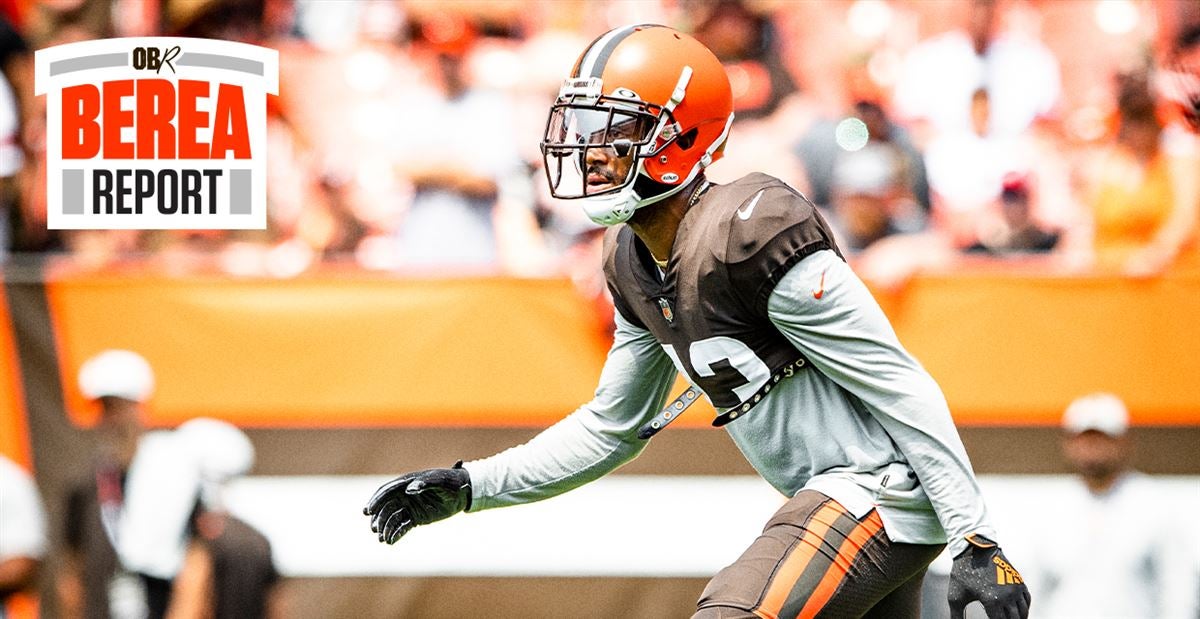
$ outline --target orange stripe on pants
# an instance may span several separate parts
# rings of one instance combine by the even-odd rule
[[[25,592],[21,592],[12,595],[8,600],[6,606],[0,609],[9,613],[5,616],[9,619],[36,619],[39,615],[39,602],[33,593]]]
[[[846,576],[852,564],[868,541],[883,527],[878,511],[872,511],[870,515],[850,533],[841,545],[833,562],[818,584],[813,593],[800,612],[799,619],[812,619],[831,599]]]
[[[787,600],[789,594],[814,556],[834,521],[845,512],[839,504],[830,500],[818,510],[810,520],[803,535],[774,576],[761,604],[753,612],[762,619],[778,619],[778,614]]]

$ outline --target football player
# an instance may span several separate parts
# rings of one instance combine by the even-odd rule
[[[925,567],[948,545],[954,558],[949,597],[953,616],[960,617],[966,603],[979,599],[991,619],[1026,618],[1030,599],[1022,578],[999,550],[980,490],[940,389],[927,372],[902,347],[877,303],[843,258],[828,227],[810,202],[784,182],[756,173],[724,186],[707,181],[703,170],[721,156],[733,119],[730,82],[717,58],[694,38],[664,26],[637,25],[613,29],[592,42],[580,56],[551,109],[542,145],[548,181],[555,197],[579,199],[591,219],[607,227],[603,268],[617,308],[614,340],[593,400],[525,444],[486,459],[406,474],[380,487],[364,509],[380,541],[392,544],[412,528],[456,514],[546,499],[597,479],[633,458],[702,391],[719,411],[713,425],[723,426],[759,473],[789,499],[740,558],[711,579],[699,601],[695,617],[916,617]],[[677,370],[694,386],[664,407]]]

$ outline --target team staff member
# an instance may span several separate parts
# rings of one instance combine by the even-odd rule
[[[141,355],[128,350],[106,350],[87,360],[80,368],[78,378],[80,391],[88,399],[99,403],[100,417],[95,429],[96,449],[90,465],[68,491],[62,528],[66,544],[66,557],[57,576],[56,585],[61,616],[67,619],[119,619],[148,616],[153,601],[165,600],[169,593],[169,582],[144,580],[124,569],[116,555],[117,534],[124,507],[126,476],[144,432],[143,417],[146,403],[153,392],[155,381],[153,370]]]
[[[1047,617],[1087,617],[1091,619],[1195,619],[1200,616],[1197,595],[1200,591],[1200,574],[1192,567],[1195,557],[1200,560],[1200,545],[1184,523],[1188,511],[1168,501],[1159,480],[1130,468],[1133,447],[1128,412],[1123,401],[1111,393],[1094,393],[1077,398],[1066,408],[1062,420],[1062,454],[1077,477],[1056,492],[1054,502],[1038,512],[1039,522],[1071,521],[1071,526],[1033,526],[1026,566],[1039,598],[1039,615]]]
[[[947,542],[954,557],[949,599],[955,617],[970,600],[980,600],[991,619],[1027,617],[1028,589],[998,548],[977,483],[938,385],[902,347],[877,304],[842,258],[828,228],[811,203],[778,179],[755,173],[727,185],[710,184],[702,170],[720,157],[733,119],[729,81],[716,57],[693,38],[666,27],[646,25],[617,28],[601,36],[582,53],[553,106],[542,146],[551,190],[559,198],[580,198],[591,219],[607,226],[604,269],[617,309],[614,342],[592,401],[525,444],[483,460],[404,475],[378,489],[365,509],[380,540],[393,543],[413,527],[455,514],[546,499],[601,477],[639,454],[649,437],[675,418],[698,392],[691,388],[660,412],[677,370],[710,399],[719,413],[713,425],[723,425],[757,471],[789,499],[741,558],[715,576],[702,594],[695,617],[918,616],[921,575]]]

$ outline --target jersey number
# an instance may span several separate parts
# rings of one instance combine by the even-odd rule
[[[664,350],[680,372],[702,389],[716,408],[732,408],[747,400],[770,380],[771,373],[767,365],[745,344],[739,340],[723,336],[716,336],[690,343],[688,350],[688,359],[694,374],[688,371],[672,345],[663,344]]]

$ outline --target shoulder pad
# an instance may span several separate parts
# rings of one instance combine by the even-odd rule
[[[763,174],[753,174],[735,183],[739,191],[732,194],[723,226],[727,231],[723,258],[732,281],[739,290],[739,295],[752,307],[765,312],[766,301],[774,287],[791,266],[806,256],[823,249],[831,249],[841,255],[830,229],[814,205],[805,197],[782,181]]]

